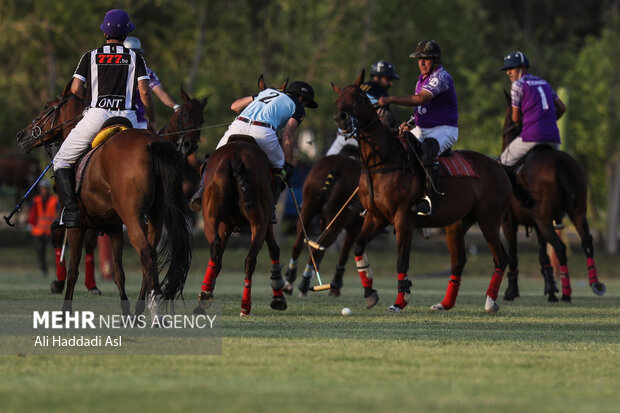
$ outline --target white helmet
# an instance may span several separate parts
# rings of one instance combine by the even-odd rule
[[[141,48],[141,44],[140,40],[136,37],[132,36],[127,36],[123,44],[124,47],[134,50],[134,52],[138,53],[143,54],[143,50]]]

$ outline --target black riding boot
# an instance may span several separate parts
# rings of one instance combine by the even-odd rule
[[[62,211],[59,224],[67,228],[80,227],[81,217],[75,194],[75,178],[73,168],[69,167],[70,168],[61,168],[55,171],[56,182],[58,193],[63,203],[64,207],[63,211]]]
[[[434,162],[435,163],[424,165],[428,173],[426,185],[426,195],[415,207],[418,215],[425,216],[431,215],[433,208],[432,206],[443,193],[441,189],[441,171],[438,163]]]
[[[274,201],[272,213],[270,220],[270,223],[274,224],[277,223],[277,213],[276,209],[281,193],[285,186],[284,182],[281,175],[283,169],[275,168],[272,169],[273,179],[274,180],[272,190],[273,188],[273,197]]]
[[[205,172],[203,171],[201,175],[199,187],[191,199],[189,205],[190,210],[194,212],[199,212],[201,209],[203,190],[204,192],[204,184]]]

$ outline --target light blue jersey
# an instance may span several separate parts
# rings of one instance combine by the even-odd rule
[[[240,116],[254,121],[266,123],[273,126],[276,131],[284,127],[287,122],[290,118],[296,119],[300,124],[305,115],[303,105],[297,100],[292,98],[285,93],[274,89],[269,88],[256,95],[254,99],[242,112]]]

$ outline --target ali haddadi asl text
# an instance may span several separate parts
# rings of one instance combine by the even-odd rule
[[[122,347],[122,336],[108,336],[104,339],[100,336],[91,337],[77,336],[73,336],[69,338],[51,335],[53,336],[37,336],[34,345],[36,347]]]

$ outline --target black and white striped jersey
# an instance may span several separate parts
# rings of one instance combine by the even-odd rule
[[[137,81],[149,78],[146,69],[146,65],[142,56],[120,44],[106,44],[100,48],[91,50],[83,55],[73,76],[85,82],[86,86],[86,106],[116,110],[136,110],[134,102],[134,96],[139,93],[137,89]]]

